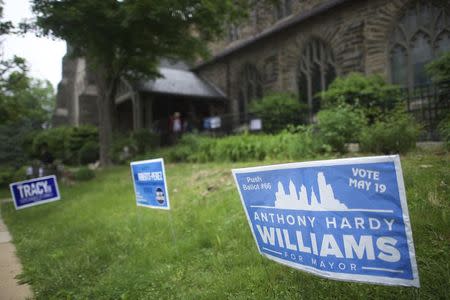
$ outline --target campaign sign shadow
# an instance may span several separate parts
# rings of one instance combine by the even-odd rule
[[[379,156],[374,157],[329,160],[239,169],[232,170],[249,224],[260,253],[270,259],[283,264],[327,278],[339,280],[419,287],[419,277],[399,156]]]
[[[13,199],[16,210],[55,201],[60,200],[60,195],[56,177],[55,175],[50,175],[52,176],[47,176],[14,183],[10,184],[10,189]]]

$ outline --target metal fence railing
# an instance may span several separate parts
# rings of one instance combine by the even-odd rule
[[[437,128],[439,123],[450,111],[450,81],[436,84],[430,84],[418,86],[411,90],[405,88],[401,90],[401,97],[406,103],[407,110],[423,128],[422,134],[419,138],[423,141],[438,140],[440,139]],[[244,114],[240,113],[237,114],[229,113],[209,117],[220,119],[219,126],[212,121],[209,128],[205,123],[205,119],[188,120],[189,126],[182,133],[196,132],[218,136],[228,135],[246,130],[253,131],[259,131],[252,128],[253,121],[259,117],[249,113]],[[162,136],[162,144],[170,144],[172,133],[169,125],[170,121],[167,117],[153,122],[152,130],[158,133]],[[279,122],[285,122],[283,119]]]
[[[450,81],[434,84],[430,84],[417,86],[412,90],[402,89],[402,97],[406,102],[408,111],[413,115],[416,120],[422,124],[424,130],[420,140],[439,140],[439,135],[437,129],[439,123],[450,111]]]

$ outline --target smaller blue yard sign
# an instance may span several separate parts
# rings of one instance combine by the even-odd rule
[[[10,189],[14,202],[16,210],[21,209],[28,207],[50,202],[55,201],[60,199],[60,195],[56,178],[53,174],[50,176],[42,177],[14,183],[10,184]]]
[[[399,155],[306,162],[232,170],[250,227],[260,253],[264,256],[279,263],[324,277],[339,280],[419,287],[419,278],[403,179]]]
[[[131,162],[131,168],[137,205],[146,207],[170,210],[169,198],[166,181],[164,166],[164,162],[162,158],[150,160]]]

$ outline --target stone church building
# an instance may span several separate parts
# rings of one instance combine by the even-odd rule
[[[308,105],[312,117],[319,108],[319,100],[314,96],[319,92],[326,89],[335,77],[354,72],[366,74],[380,74],[389,82],[402,86],[406,92],[412,94],[429,86],[431,82],[425,71],[425,65],[444,52],[450,51],[450,2],[446,0],[282,0],[276,5],[256,1],[256,5],[245,22],[238,24],[230,24],[228,34],[221,40],[210,45],[212,55],[210,59],[190,66],[177,62],[162,61],[160,69],[165,78],[136,84],[123,82],[116,100],[119,129],[154,128],[156,123],[162,132],[169,117],[176,111],[197,122],[206,116],[220,115],[235,128],[247,119],[249,103],[273,92],[288,92],[298,95],[298,99]],[[58,88],[57,106],[54,119],[55,124],[73,124],[96,123],[96,88],[83,59],[71,59],[66,56],[63,60],[63,78]],[[449,103],[450,94],[446,93],[445,104]]]

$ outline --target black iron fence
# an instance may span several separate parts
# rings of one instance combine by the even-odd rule
[[[437,129],[439,122],[444,118],[446,114],[450,113],[450,81],[434,84],[430,84],[417,86],[412,90],[402,89],[402,97],[406,102],[408,111],[412,114],[417,121],[422,124],[424,130],[420,138],[422,140],[439,140],[439,135]]]
[[[420,85],[411,90],[406,88],[401,89],[401,98],[405,101],[408,111],[423,128],[422,132],[419,138],[422,141],[427,141],[440,140],[438,129],[439,122],[450,112],[450,81],[445,82],[428,84],[426,85]],[[220,116],[222,121],[221,128],[216,131],[223,134],[227,134],[238,131],[245,128],[249,129],[252,118],[253,119],[258,117],[251,114],[241,114],[237,115],[231,114],[225,114]]]
[[[425,141],[436,140],[440,139],[437,128],[439,123],[450,111],[450,81],[436,84],[432,84],[417,86],[412,90],[406,89],[401,89],[401,97],[405,102],[409,113],[422,125],[423,129],[420,140]],[[200,132],[217,136],[226,135],[247,130],[254,131],[258,131],[258,129],[253,128],[252,124],[258,117],[249,113],[245,114],[234,114],[230,113],[214,116],[220,119],[219,124],[212,122],[209,127],[205,123],[205,119],[191,120],[187,120],[183,132]],[[167,118],[156,121],[153,125],[153,130],[168,138],[166,142],[162,139],[163,144],[170,143],[170,136],[173,135],[170,129],[170,120]]]

